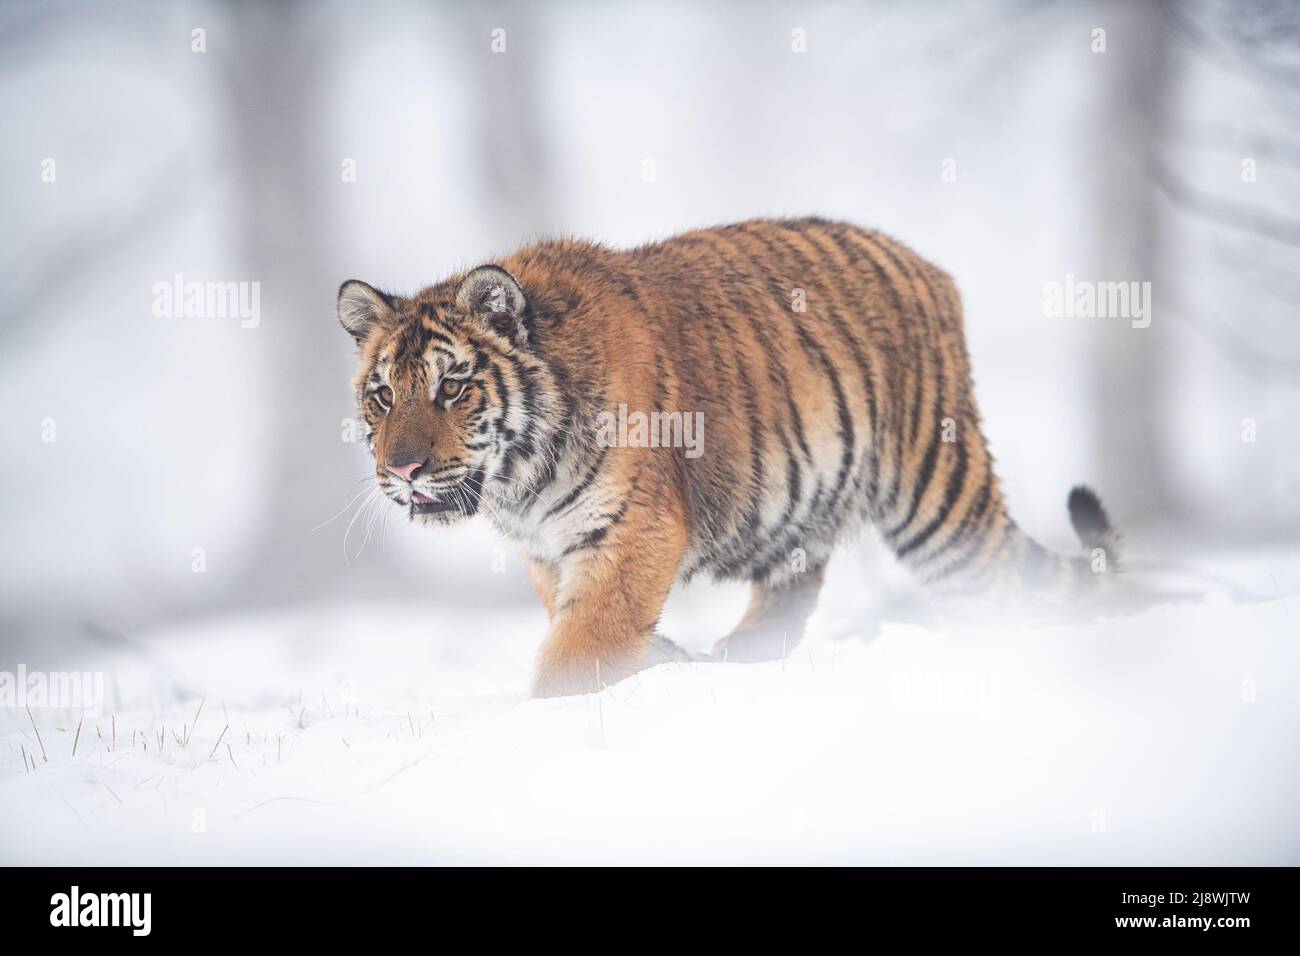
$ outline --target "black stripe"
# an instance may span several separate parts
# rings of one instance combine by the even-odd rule
[[[720,548],[722,543],[732,535],[734,515],[729,507],[730,499],[709,495],[698,484],[692,493],[699,505],[695,512],[703,518],[713,548]],[[738,386],[736,371],[726,357],[724,350],[710,343],[704,347],[713,364],[713,377],[709,383],[714,391],[716,408],[730,405],[731,396]],[[712,326],[721,326],[721,332],[714,335],[734,343],[735,333],[731,325],[725,298],[720,308],[705,308],[703,300],[688,304],[685,296],[673,297],[674,308],[683,320],[680,325],[690,327],[689,310],[693,307],[709,317]],[[711,261],[710,275],[720,282],[732,272],[725,258],[711,238],[707,241],[703,238],[695,238],[683,244],[698,246],[701,258]],[[725,472],[724,486],[739,488],[742,482],[737,463],[729,456],[710,456],[709,471]]]
[[[935,382],[935,397],[932,411],[933,431],[919,474],[911,476],[914,485],[912,501],[906,518],[886,534],[891,539],[906,529],[915,517],[932,479],[938,451],[937,443],[941,436],[941,422],[947,383],[940,360],[932,371]],[[914,448],[920,437],[921,410],[924,404],[925,357],[928,353],[922,338],[914,335],[912,340],[916,346],[915,353],[917,361],[917,388],[912,410],[909,446]],[[870,241],[901,275],[906,276],[916,292],[916,274],[893,255],[885,243],[877,241],[877,237],[871,236]],[[903,455],[900,442],[899,470],[886,509],[892,511],[901,490]],[[933,329],[930,312],[920,305],[920,296],[917,294],[917,302],[927,326]],[[919,482],[919,493],[915,486]]]
[[[577,551],[596,547],[606,536],[611,529],[622,521],[628,510],[628,501],[625,500],[617,512],[600,516],[608,523],[585,533],[579,541],[563,550],[561,557],[565,557]]]
[[[602,447],[597,457],[579,483],[562,499],[548,510],[543,517],[543,521],[555,516],[573,505],[577,500],[593,483],[601,469],[608,453],[608,447]]]
[[[781,266],[780,254],[765,235],[751,231],[745,232],[764,246],[771,257],[772,262],[766,265],[738,246],[734,247],[739,255],[744,255],[758,274],[764,276],[780,311],[789,308],[785,298],[789,293],[773,270]],[[791,415],[791,421],[796,440],[807,462],[812,465],[812,454],[807,442],[802,418],[798,406],[798,397],[794,392],[783,367],[778,361],[774,366],[782,393],[789,398],[788,409]],[[745,309],[745,314],[763,346],[767,346],[768,342],[761,332],[753,314]]]
[[[939,431],[937,427],[913,483],[913,490],[908,511],[904,520],[886,532],[886,537],[892,540],[907,528],[915,517],[925,496],[934,473],[941,444]]]
[[[782,429],[780,436],[787,449],[786,470],[787,502],[780,517],[774,527],[781,532],[781,536],[769,540],[766,547],[760,550],[754,558],[752,563],[755,579],[761,581],[770,576],[773,565],[786,556],[791,530],[790,525],[802,495],[802,477],[797,460],[789,451],[788,441]]]
[[[796,324],[796,334],[805,349],[816,354],[825,370],[834,394],[842,442],[844,447],[840,468],[837,474],[826,509],[833,514],[853,462],[855,439],[853,424],[846,397],[833,363],[817,343],[813,341],[804,328]]]
[[[911,321],[897,289],[877,257],[885,255],[884,251],[869,241],[868,235],[834,223],[830,236],[843,250],[857,252],[869,265],[879,285],[884,289],[893,309],[893,321],[898,322]],[[886,438],[893,437],[894,466],[889,489],[883,503],[883,511],[892,511],[900,491],[904,466],[904,450],[900,432],[892,429],[874,429],[873,439],[879,436],[873,447],[877,471],[880,463],[884,458]],[[896,408],[902,391],[891,387],[891,392]],[[852,241],[848,235],[850,231],[869,244],[864,248],[862,243]],[[880,488],[873,480],[874,492],[872,498],[879,504]],[[908,275],[893,258],[887,256],[901,275]],[[919,400],[914,404],[919,406]]]
[[[863,448],[872,451],[873,467],[868,486],[867,497],[869,501],[875,498],[878,475],[874,460],[877,436],[880,427],[875,369],[869,355],[864,353],[857,338],[852,333],[839,306],[841,302],[839,283],[830,282],[833,300],[828,317],[839,335],[846,342],[862,376],[863,388],[867,398],[869,417],[869,437]],[[819,236],[825,236],[833,247],[843,253],[842,249],[828,233],[801,232],[804,238],[824,253],[829,252],[825,244],[817,240]],[[856,261],[849,257],[848,267],[856,266]]]
[[[943,499],[937,514],[918,534],[896,548],[896,555],[901,558],[925,544],[938,529],[946,521],[964,489],[965,478],[968,464],[967,453],[964,444],[958,442],[956,446],[957,462],[949,478]]]
[[[973,503],[967,509],[958,525],[940,547],[936,549],[928,560],[932,561],[943,555],[951,555],[956,547],[962,544],[980,523],[984,517],[992,498],[994,475],[990,464],[986,469],[985,477]]]
[[[784,407],[789,411],[796,439],[810,464],[812,457],[803,432],[802,419],[798,411],[800,396],[793,394],[788,378],[783,369],[772,361],[770,344],[757,318],[759,309],[747,309],[742,312],[762,354],[771,381],[788,400]],[[764,277],[773,293],[776,307],[784,308],[783,291],[773,268],[784,264],[766,236],[745,230],[745,234],[763,246],[771,258],[769,263],[756,259],[752,251],[727,240],[735,261],[745,261],[756,275]],[[801,472],[784,428],[778,419],[775,430],[786,460],[787,504],[772,530],[785,530],[797,509],[802,492]],[[757,536],[761,522],[761,497],[754,504],[746,523],[749,536]],[[758,481],[762,480],[762,454],[766,447],[755,444],[754,455]],[[748,563],[763,562],[776,542],[770,541],[758,554],[748,558]],[[742,562],[733,560],[721,570],[732,571]],[[808,270],[813,270],[811,263],[806,263]],[[756,408],[753,420],[758,421]],[[743,227],[736,227],[736,231],[742,231]]]
[[[971,525],[968,538],[969,545],[958,557],[927,575],[927,583],[933,583],[953,578],[967,569],[989,542],[989,533],[992,529],[980,520]],[[1005,539],[1006,529],[1011,523],[1008,518],[1003,527],[1003,538]],[[993,510],[990,514],[990,521],[997,515]],[[989,553],[996,555],[997,547]],[[998,549],[1003,544],[999,540]]]
[[[718,313],[723,316],[733,364],[742,391],[748,426],[738,430],[748,437],[750,452],[747,506],[743,514],[728,513],[734,524],[733,534],[723,543],[733,556],[721,566],[723,573],[731,573],[748,562],[750,555],[742,553],[745,546],[752,544],[757,536],[761,517],[765,471],[762,460],[763,450],[761,438],[762,430],[754,426],[762,421],[757,390],[746,369],[747,359],[741,350],[739,337],[726,317],[728,303],[722,302]],[[748,297],[741,277],[733,270],[723,278],[723,289],[732,302],[745,302]]]

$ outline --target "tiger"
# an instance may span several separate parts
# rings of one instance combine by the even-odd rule
[[[516,547],[548,615],[548,630],[532,672],[533,697],[590,693],[627,677],[676,646],[656,630],[669,590],[698,576],[750,585],[750,603],[734,630],[716,642],[710,660],[765,661],[783,654],[814,608],[834,547],[871,526],[936,601],[995,600],[1014,595],[1068,599],[1097,586],[1097,557],[1113,551],[1117,538],[1096,494],[1081,485],[1070,492],[1067,512],[1087,554],[1061,557],[1037,543],[1011,520],[976,406],[959,294],[951,276],[884,233],[815,217],[756,220],[693,231],[626,250],[572,237],[545,239],[403,297],[351,279],[338,289],[337,318],[356,343],[360,366],[353,383],[378,486],[415,524],[443,527],[481,513]],[[698,422],[688,443],[683,424]]]

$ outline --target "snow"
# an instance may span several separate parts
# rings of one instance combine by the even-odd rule
[[[807,640],[781,660],[759,665],[666,663],[588,697],[528,701],[529,662],[546,624],[540,608],[346,604],[178,624],[111,645],[105,652],[108,697],[101,716],[86,719],[73,757],[77,713],[35,711],[49,762],[43,762],[25,710],[0,710],[0,864],[467,863],[1297,864],[1300,860],[1300,672],[1296,622],[1300,558],[1262,553],[1222,555],[1171,570],[1193,595],[1086,625],[947,632],[871,600],[863,581],[892,578],[897,568],[871,569],[852,548],[836,559]],[[741,612],[743,589],[698,585],[673,598],[664,629],[692,646],[706,646]],[[22,767],[21,751],[38,753],[35,769]]]

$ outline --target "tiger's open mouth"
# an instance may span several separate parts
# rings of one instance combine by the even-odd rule
[[[455,512],[468,516],[473,515],[478,509],[482,489],[483,473],[475,470],[453,488],[448,489],[446,494],[436,498],[414,490],[409,507],[411,516]]]
[[[463,504],[452,498],[448,498],[440,500],[429,497],[419,492],[415,492],[410,503],[410,510],[412,514],[429,514],[457,510],[463,510]]]

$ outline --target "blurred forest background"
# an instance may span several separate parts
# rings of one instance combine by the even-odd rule
[[[1097,487],[1136,554],[1288,547],[1300,532],[1300,6],[1292,2],[676,3],[274,3],[8,2],[0,6],[0,184],[6,227],[0,234],[1,575],[0,636],[38,640],[90,627],[123,633],[180,618],[313,602],[430,598],[460,603],[532,600],[522,569],[482,521],[443,535],[416,531],[393,512],[361,550],[368,516],[333,520],[372,469],[363,444],[348,441],[354,354],[333,313],[337,286],[350,276],[407,292],[540,236],[568,233],[628,246],[699,226],[765,215],[820,214],[886,230],[954,274],[963,293],[980,405],[1017,520],[1046,543],[1069,546],[1064,494],[1078,480]],[[1152,323],[1046,316],[1043,286],[1066,279],[1152,282]],[[173,278],[260,283],[260,320],[155,317],[153,286]]]

